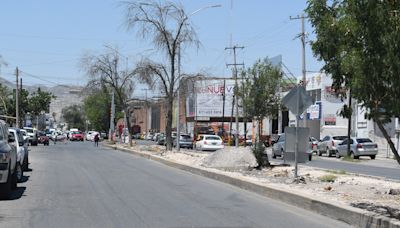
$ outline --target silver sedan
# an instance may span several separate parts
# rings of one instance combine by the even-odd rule
[[[368,156],[372,159],[376,159],[375,158],[378,152],[378,148],[377,144],[372,142],[373,141],[368,138],[356,138],[352,137],[354,138],[350,138],[350,157],[357,159],[361,156]],[[336,158],[337,157],[339,158],[347,155],[347,145],[348,139],[346,139],[341,143],[337,146]]]

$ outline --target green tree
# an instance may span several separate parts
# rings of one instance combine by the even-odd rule
[[[261,141],[261,124],[264,118],[277,116],[279,111],[280,101],[279,94],[277,93],[280,82],[282,78],[282,72],[276,67],[272,66],[267,57],[264,59],[260,59],[251,67],[241,72],[243,80],[240,87],[237,92],[242,101],[245,115],[257,121],[258,125],[255,148],[252,149],[257,159],[259,166],[265,165],[269,165],[268,158],[267,156],[263,156],[264,149],[265,149]],[[264,158],[268,160],[264,162]]]
[[[324,62],[323,70],[327,73],[332,75],[334,88],[340,93],[344,93],[346,89],[351,91],[352,95],[361,105],[367,109],[366,117],[373,120],[378,126],[388,143],[398,163],[400,164],[400,157],[384,125],[391,121],[391,117],[400,117],[400,103],[397,99],[400,95],[400,17],[399,13],[400,1],[371,1],[349,0],[309,0],[306,11],[314,28],[317,39],[312,44],[312,48],[315,55]]]
[[[82,106],[80,105],[75,104],[66,107],[62,109],[62,117],[67,124],[68,124],[69,128],[76,128],[81,129],[79,130],[85,129],[85,119],[86,121],[84,110]]]
[[[48,113],[51,100],[57,98],[52,93],[48,92],[42,91],[40,87],[36,90],[38,91],[33,92],[29,98],[28,99],[28,109],[29,111],[36,120],[36,126],[39,130],[39,119],[40,116],[43,112]],[[42,130],[43,126],[40,129]]]
[[[92,128],[101,131],[107,131],[109,127],[110,123],[110,115],[111,99],[109,94],[100,90],[96,90],[98,91],[94,91],[84,99],[84,109],[87,118],[90,122]]]

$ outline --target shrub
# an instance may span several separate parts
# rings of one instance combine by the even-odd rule
[[[319,177],[319,180],[323,182],[334,182],[337,178],[337,176],[329,174],[327,175],[326,175]]]
[[[258,142],[257,144],[256,142],[252,148],[252,151],[256,159],[259,168],[269,166],[269,163],[268,156],[265,152],[265,147],[262,142]]]

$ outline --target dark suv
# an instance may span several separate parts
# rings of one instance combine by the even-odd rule
[[[16,166],[17,156],[16,147],[9,144],[11,142],[15,141],[15,137],[9,137],[8,129],[7,125],[4,121],[0,120],[0,198],[9,198],[12,190],[17,187],[17,175]]]

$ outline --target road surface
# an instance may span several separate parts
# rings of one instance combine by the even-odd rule
[[[26,173],[25,182],[20,184],[13,196],[13,200],[5,200],[0,202],[0,227],[36,227],[40,228],[53,227],[136,227],[140,228],[175,227],[221,227],[229,228],[248,227],[348,227],[347,224],[313,213],[212,180],[171,168],[164,165],[119,151],[107,149],[101,146],[97,148],[91,142],[68,142],[67,144],[59,143],[45,147],[41,145],[31,148],[30,157],[32,171]]]

